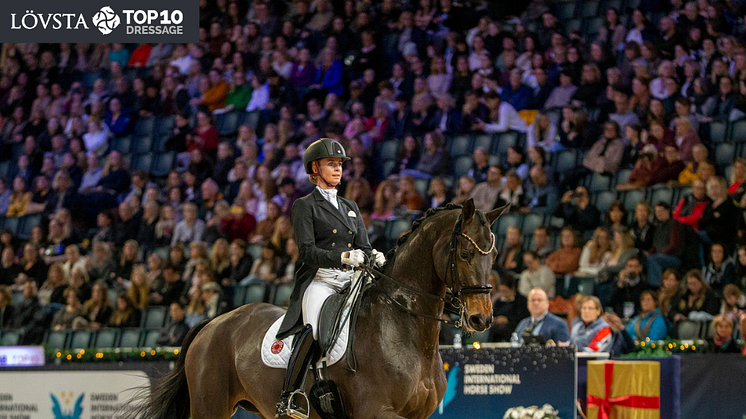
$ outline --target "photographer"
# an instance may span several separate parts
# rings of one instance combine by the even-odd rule
[[[562,196],[560,204],[553,215],[561,218],[565,221],[565,225],[570,225],[577,231],[582,232],[592,230],[599,225],[600,213],[596,207],[590,203],[590,197],[587,189],[583,186],[579,186],[573,190],[568,191]]]
[[[641,309],[640,304],[640,294],[649,288],[648,284],[643,273],[643,266],[640,260],[637,256],[632,256],[627,260],[623,269],[619,274],[616,285],[613,289],[608,305],[612,307],[615,313],[622,318],[631,318],[640,313]]]

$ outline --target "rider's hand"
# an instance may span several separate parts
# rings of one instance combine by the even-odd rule
[[[347,252],[343,252],[341,256],[341,261],[343,265],[348,265],[354,267],[358,267],[364,264],[365,260],[365,254],[361,249],[357,249]]]
[[[386,260],[385,255],[381,252],[380,252],[373,248],[372,255],[375,261],[375,267],[381,267],[386,264]]]

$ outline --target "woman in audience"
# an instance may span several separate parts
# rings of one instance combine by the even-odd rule
[[[68,286],[61,263],[57,262],[50,266],[46,280],[39,289],[38,294],[39,301],[42,306],[52,303],[59,304],[65,304],[65,291],[68,287]]]
[[[214,243],[209,256],[212,268],[215,273],[215,278],[218,283],[223,284],[225,279],[229,279],[231,271],[230,258],[230,248],[227,240],[220,238]]]
[[[644,341],[648,340],[657,341],[665,339],[667,333],[668,335],[666,322],[657,305],[656,297],[654,291],[646,290],[640,294],[640,301],[641,313],[635,316],[627,327],[627,331],[636,341]]]
[[[721,295],[725,286],[734,282],[735,262],[729,255],[726,258],[726,252],[722,243],[714,243],[710,248],[710,263],[704,266],[702,271],[704,281],[716,294]]]
[[[260,243],[270,239],[274,233],[276,223],[282,213],[280,206],[275,201],[267,201],[266,209],[266,218],[259,222],[255,232],[250,241],[253,243]]]
[[[77,293],[74,289],[68,288],[64,294],[66,305],[57,311],[53,318],[51,325],[52,330],[62,330],[71,329],[73,326],[74,320],[82,314],[82,306]]]
[[[680,185],[684,186],[692,184],[694,180],[702,178],[702,172],[707,162],[708,152],[706,147],[702,144],[695,144],[691,152],[692,158],[687,164],[683,171],[679,174],[678,181]]]
[[[442,135],[437,132],[427,132],[424,137],[424,146],[414,172],[405,170],[401,173],[408,173],[414,176],[422,178],[430,178],[434,176],[448,175],[449,161],[447,153],[444,148]]]
[[[376,220],[386,220],[391,219],[394,215],[394,211],[396,207],[397,184],[392,180],[385,180],[379,185],[375,195],[374,205],[373,206],[373,212],[370,217]]]
[[[547,152],[559,151],[555,145],[558,144],[556,139],[557,135],[557,129],[550,119],[548,114],[544,111],[540,111],[535,117],[534,122],[529,127],[527,133],[527,145],[530,147],[541,147]]]
[[[576,276],[595,277],[598,273],[608,262],[611,256],[611,242],[609,238],[609,232],[605,228],[597,227],[593,234],[593,238],[587,242],[583,249],[581,256],[578,270],[575,274]]]
[[[87,271],[84,266],[75,266],[72,271],[69,282],[71,287],[77,291],[78,295],[81,300],[86,301],[90,298],[91,294],[91,286],[89,281],[89,277]]]
[[[150,285],[146,274],[145,269],[142,265],[137,265],[132,270],[130,284],[126,292],[127,299],[129,304],[138,309],[147,308],[150,291]],[[149,265],[150,263],[150,258],[149,259]]]
[[[746,292],[746,246],[740,245],[737,250],[736,259],[736,263],[734,279],[734,283],[744,292]]]
[[[673,305],[679,301],[682,295],[681,284],[681,279],[678,272],[673,269],[668,269],[663,272],[662,279],[662,285],[659,294],[658,304],[657,305],[662,314],[670,321],[673,317]]]
[[[117,296],[115,309],[108,323],[107,327],[122,328],[134,328],[140,326],[141,317],[141,313],[140,309],[136,307],[124,291]]]
[[[438,177],[431,179],[427,197],[426,195],[421,209],[423,212],[431,208],[436,208],[444,206],[453,199],[453,194],[446,184],[443,178]]]
[[[728,188],[728,193],[731,199],[737,202],[739,202],[746,192],[746,186],[743,181],[746,181],[746,158],[739,157],[735,159],[730,180],[730,185]]]
[[[300,255],[298,246],[294,238],[290,237],[286,242],[285,247],[286,258],[282,262],[282,264],[278,272],[278,276],[283,275],[276,280],[280,283],[290,283],[294,281],[294,274],[296,265]]]
[[[696,312],[702,312],[712,316],[718,314],[720,307],[720,303],[719,298],[715,295],[702,278],[701,272],[696,269],[692,269],[685,274],[686,286],[686,290],[678,301],[672,303],[672,307],[671,312],[673,321],[676,322],[689,319],[692,320],[692,314]],[[700,314],[694,316],[694,319],[705,318],[708,316]]]
[[[628,215],[626,209],[621,201],[613,201],[610,205],[605,214],[604,219],[606,227],[611,231],[616,231],[622,228],[626,228],[627,224]]]
[[[546,265],[558,276],[562,276],[570,274],[578,270],[582,251],[577,242],[577,233],[570,227],[566,227],[562,229],[560,236],[560,249],[550,254],[546,261]]]
[[[419,211],[423,204],[424,200],[422,196],[417,189],[414,177],[410,175],[404,175],[400,178],[399,185],[399,190],[396,195],[397,201],[397,206],[404,207],[409,211]]]
[[[189,292],[189,303],[186,310],[185,322],[190,328],[192,327],[206,318],[205,307],[201,287],[197,286],[192,286]]]
[[[109,289],[105,282],[99,281],[93,285],[91,298],[84,303],[81,315],[73,323],[73,327],[88,328],[96,330],[107,324],[112,315],[113,311],[109,301]]]
[[[651,208],[647,201],[640,201],[635,208],[635,216],[631,226],[631,230],[635,240],[635,247],[641,251],[647,251],[652,247],[653,237],[655,226],[650,222]]]
[[[711,323],[711,327],[714,332],[713,337],[707,339],[708,349],[707,347],[707,352],[712,353],[740,353],[741,350],[733,337],[734,323],[731,319],[721,315],[716,315]]]
[[[261,249],[261,256],[253,264],[249,275],[242,283],[242,285],[255,282],[261,282],[272,283],[277,278],[278,270],[278,260],[276,256],[276,250],[271,243],[266,242]]]
[[[345,192],[345,198],[353,201],[362,209],[372,209],[374,198],[373,192],[371,190],[370,184],[366,179],[358,178],[356,179],[351,179],[347,185]]]
[[[729,284],[724,287],[723,292],[722,304],[720,314],[733,321],[737,324],[746,307],[746,299],[738,287],[734,284]]]
[[[111,286],[119,288],[126,288],[128,282],[132,275],[133,268],[137,262],[138,244],[135,240],[127,240],[124,244],[120,258],[112,275],[110,281],[108,281]]]
[[[107,281],[111,279],[111,275],[115,273],[116,268],[116,263],[113,261],[109,244],[105,242],[94,242],[92,248],[93,252],[92,256],[86,256],[86,266],[91,283],[101,280]]]
[[[699,222],[710,201],[706,194],[705,182],[700,179],[696,179],[692,184],[692,193],[682,198],[677,205],[672,215],[674,219],[682,223],[690,226],[696,230],[699,230]]]
[[[559,126],[559,143],[562,149],[584,149],[587,145],[592,144],[593,139],[589,129],[587,131],[587,116],[580,108],[570,107],[564,107],[562,110],[562,119]],[[554,151],[558,151],[559,147],[555,147]]]
[[[599,271],[598,278],[599,282],[603,282],[608,279],[615,278],[625,265],[628,258],[638,254],[638,250],[634,246],[634,238],[627,227],[621,227],[613,232],[613,238],[611,245],[610,255],[601,271]]]
[[[579,351],[586,352],[608,352],[613,342],[613,338],[611,328],[601,316],[603,312],[603,308],[599,299],[594,296],[587,296],[584,301],[581,310],[581,321],[575,323],[571,331],[571,343],[577,347]]]
[[[523,256],[525,249],[523,250],[520,230],[517,226],[508,226],[506,233],[504,247],[498,252],[498,256],[493,266],[501,276],[509,275],[516,279],[524,269]]]
[[[739,211],[731,199],[728,198],[726,180],[720,177],[714,177],[706,182],[707,195],[712,200],[712,204],[705,209],[699,223],[700,232],[706,244],[720,242],[726,250],[726,253],[732,251],[735,243],[734,224],[723,220],[736,220],[739,215]]]
[[[20,176],[16,176],[13,181],[13,190],[9,198],[9,206],[5,215],[9,217],[15,217],[22,216],[26,214],[29,202],[31,201],[32,193],[26,190],[26,182],[24,178]]]
[[[9,286],[4,284],[0,285],[0,329],[5,329],[9,326],[13,317],[13,297]]]

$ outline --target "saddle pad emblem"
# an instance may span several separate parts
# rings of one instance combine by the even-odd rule
[[[280,353],[284,347],[285,346],[283,342],[281,340],[277,340],[272,344],[270,349],[272,353],[276,355]]]

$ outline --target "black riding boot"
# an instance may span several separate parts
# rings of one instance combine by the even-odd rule
[[[295,343],[287,369],[286,376],[280,401],[277,405],[275,419],[306,419],[309,413],[310,407],[307,402],[305,407],[297,405],[292,398],[295,392],[301,388],[304,382],[308,370],[312,363],[317,362],[319,354],[319,348],[318,343],[314,340],[311,326],[307,325],[299,334]]]

